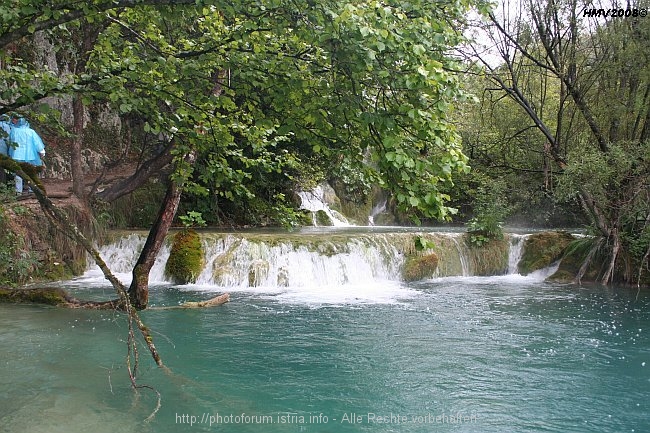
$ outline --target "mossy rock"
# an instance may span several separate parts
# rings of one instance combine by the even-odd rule
[[[411,256],[407,258],[402,271],[402,276],[405,282],[410,282],[417,281],[433,277],[436,271],[438,264],[438,256],[434,253],[433,253],[422,256]]]
[[[290,282],[289,277],[289,272],[286,268],[282,267],[278,269],[277,278],[277,286],[280,287],[288,287]]]
[[[304,226],[313,226],[313,216],[311,211],[305,210],[300,210],[297,214],[297,221],[299,225]]]
[[[346,200],[341,200],[341,204],[340,209],[332,208],[338,211],[349,221],[355,222],[356,224],[363,225],[367,224],[369,216],[372,210],[372,206],[369,199],[363,202],[359,202]]]
[[[557,270],[553,275],[549,277],[549,281],[562,282],[575,282],[580,271],[587,258],[590,248],[584,248],[590,246],[589,240],[584,238],[577,240],[567,248],[567,252],[564,255]],[[590,259],[589,263],[580,279],[581,283],[589,283],[600,282],[609,265],[608,257],[603,255],[601,251],[593,255]],[[616,265],[614,272],[614,283],[622,285],[626,284],[623,278],[625,271],[621,266],[620,261]],[[638,284],[643,287],[650,287],[650,273],[646,271],[642,273],[641,278]],[[638,264],[631,266],[633,274],[633,282],[636,283],[638,279]]]
[[[57,262],[52,262],[44,265],[44,268],[42,272],[44,275],[46,280],[51,281],[59,281],[71,279],[75,275],[73,271],[67,266],[63,263]]]
[[[315,213],[316,221],[318,226],[333,226],[333,223],[331,219],[324,210],[319,210]]]
[[[55,288],[12,289],[4,287],[0,287],[0,303],[33,303],[50,305],[54,306],[63,305],[68,303],[68,295],[63,289]]]
[[[560,265],[555,273],[549,277],[549,281],[562,282],[574,282],[577,276],[585,258],[584,254],[577,251],[570,252],[571,248],[569,250],[562,259]],[[582,279],[585,281],[596,281],[598,278],[598,268],[602,263],[598,260],[594,260],[592,264],[587,268]]]
[[[553,232],[545,232],[533,234],[526,238],[523,248],[523,253],[518,265],[519,273],[523,275],[548,267],[558,260],[562,258],[568,246],[574,239],[572,235],[566,232],[558,231]]]
[[[576,280],[576,276],[578,272],[578,269],[562,269],[562,264],[555,273],[546,279],[549,281],[560,283],[571,283]]]
[[[492,239],[480,246],[471,246],[468,250],[469,257],[471,265],[472,274],[479,276],[490,276],[506,274],[508,269],[509,243],[507,238]]]
[[[265,282],[268,277],[270,267],[268,261],[259,259],[252,262],[249,267],[248,277],[249,287],[256,287],[261,286]]]
[[[219,266],[215,266],[213,270],[213,278],[216,283],[221,286],[226,286],[230,285],[232,280],[236,278],[237,274],[236,270],[232,266],[228,265],[223,265]]]
[[[165,267],[165,275],[176,284],[180,284],[195,283],[204,266],[204,255],[202,243],[199,234],[195,231],[190,229],[178,232],[174,235],[170,254]]]
[[[397,220],[395,216],[391,213],[387,212],[383,212],[381,213],[380,213],[374,217],[374,225],[377,226],[390,226],[397,225]]]

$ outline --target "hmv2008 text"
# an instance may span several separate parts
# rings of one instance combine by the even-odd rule
[[[598,18],[636,18],[640,17],[642,18],[647,16],[647,9],[643,8],[613,8],[611,9],[585,8],[582,15],[583,17]]]

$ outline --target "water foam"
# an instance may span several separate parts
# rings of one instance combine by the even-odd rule
[[[201,237],[205,254],[205,265],[195,284],[181,285],[180,290],[199,292],[224,292],[248,294],[261,297],[270,297],[282,302],[295,302],[316,304],[393,303],[403,298],[411,298],[416,292],[402,283],[401,274],[405,256],[395,245],[405,242],[401,234],[352,235],[335,238],[303,235],[295,236],[283,235],[259,238],[236,234],[206,233]],[[476,277],[470,275],[466,246],[461,241],[458,233],[445,233],[445,238],[450,239],[451,251],[457,250],[462,278],[469,282],[473,280],[515,284],[542,281],[556,270],[557,266],[524,276],[516,274],[516,265],[520,258],[524,236],[513,236],[510,251],[509,274],[504,276]],[[131,273],[146,239],[145,234],[129,234],[108,245],[101,247],[100,252],[109,267],[125,285],[129,285],[132,278]],[[170,245],[165,243],[150,273],[150,286],[172,285],[163,272],[170,253]],[[68,285],[83,288],[106,287],[107,283],[98,267],[93,264],[83,276],[72,281]],[[456,280],[460,277],[439,277],[435,281]]]

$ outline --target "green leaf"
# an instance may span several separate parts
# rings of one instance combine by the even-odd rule
[[[419,56],[425,54],[426,52],[426,48],[421,44],[415,44],[413,47],[413,53]]]

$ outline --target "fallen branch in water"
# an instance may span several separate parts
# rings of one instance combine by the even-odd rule
[[[178,306],[181,308],[199,308],[212,307],[224,304],[224,303],[229,302],[229,293],[223,294],[204,301],[192,302],[186,302]]]

